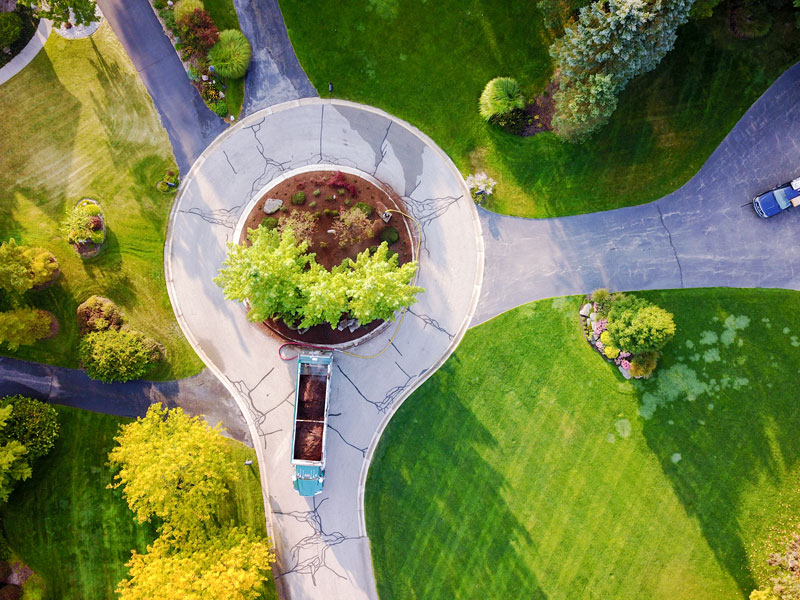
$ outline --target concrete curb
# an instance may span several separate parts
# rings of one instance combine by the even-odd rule
[[[52,30],[52,22],[46,19],[41,19],[38,27],[33,37],[18,55],[12,59],[9,63],[0,69],[0,85],[8,81],[26,67],[38,54],[44,46]]]
[[[352,108],[380,116],[403,128],[419,139],[438,156],[461,184],[466,199],[471,197],[460,173],[453,162],[430,138],[415,127],[379,109],[344,100],[312,98],[303,98],[282,103],[247,116],[219,135],[201,154],[194,163],[182,182],[169,216],[164,258],[165,278],[169,297],[179,325],[197,354],[226,387],[235,399],[249,427],[258,457],[268,534],[275,540],[273,518],[270,507],[264,448],[254,440],[260,439],[255,423],[245,400],[201,348],[184,319],[174,286],[172,267],[172,250],[175,219],[185,195],[188,183],[207,159],[229,136],[269,115],[276,114],[296,107],[328,104]],[[444,363],[455,349],[465,333],[476,310],[483,279],[484,247],[479,215],[474,204],[470,202],[474,236],[476,240],[476,273],[469,305],[467,312],[455,336],[445,351],[414,386],[396,400],[391,411],[386,414],[372,437],[360,472],[357,493],[359,534],[367,538],[364,511],[364,491],[369,465],[380,437],[395,411],[413,391]],[[372,579],[373,589],[368,591],[372,597],[378,598],[373,574]]]

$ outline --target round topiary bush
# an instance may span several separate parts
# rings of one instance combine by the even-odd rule
[[[208,54],[209,63],[214,66],[216,72],[222,77],[235,79],[243,77],[246,73],[251,59],[251,48],[247,39],[239,30],[223,30],[219,35],[219,40],[211,49]]]
[[[174,9],[175,22],[180,21],[185,17],[191,14],[196,10],[204,10],[204,3],[200,0],[181,0],[175,4]]]
[[[15,351],[22,345],[32,345],[37,341],[50,336],[53,318],[49,312],[32,308],[21,308],[6,312],[0,313],[0,344],[5,343],[9,351]]]
[[[732,6],[730,10],[730,27],[732,32],[738,37],[744,39],[755,39],[763,37],[767,35],[771,28],[773,23],[773,17],[772,13],[768,7],[761,3],[748,2]]]
[[[480,98],[479,105],[479,111],[481,116],[488,121],[494,117],[506,115],[516,110],[523,109],[525,105],[525,102],[518,82],[512,78],[506,77],[499,77],[491,80],[487,83]]]
[[[0,48],[5,48],[10,46],[18,40],[22,32],[23,23],[20,15],[14,12],[4,12],[0,14]]]
[[[129,330],[107,330],[90,333],[84,337],[79,346],[79,357],[90,378],[109,383],[117,380],[121,382],[140,378],[145,375],[154,364],[163,358],[163,349],[158,343],[140,332]]]
[[[117,305],[110,299],[94,295],[90,297],[78,306],[76,313],[79,327],[81,335],[85,335],[91,332],[98,331],[104,331],[110,329],[119,330],[125,322],[124,316]]]
[[[399,234],[396,228],[391,226],[387,226],[382,229],[379,234],[379,238],[381,242],[385,242],[389,245],[396,243],[399,239]]]
[[[12,405],[12,414],[3,433],[23,444],[27,450],[27,458],[31,462],[51,451],[59,434],[58,414],[53,407],[43,402],[27,397],[18,395],[3,398],[0,402],[0,406]]]

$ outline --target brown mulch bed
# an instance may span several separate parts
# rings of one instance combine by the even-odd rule
[[[256,229],[266,217],[278,218],[279,226],[283,217],[290,215],[294,211],[318,214],[315,228],[310,237],[308,252],[316,254],[316,261],[329,270],[340,263],[346,258],[355,259],[360,252],[380,244],[379,233],[384,227],[395,227],[400,239],[389,247],[398,254],[398,263],[403,264],[413,259],[413,242],[403,216],[393,212],[389,223],[383,223],[378,206],[407,212],[401,198],[392,191],[380,188],[365,180],[351,174],[344,174],[346,182],[354,188],[340,193],[341,188],[326,184],[334,176],[335,171],[315,171],[297,175],[282,182],[267,192],[255,205],[247,217],[239,242],[248,244],[247,229]],[[354,207],[357,202],[364,202],[374,208],[370,220],[373,224],[375,233],[373,237],[343,248],[339,246],[336,236],[331,233],[335,217],[323,214],[325,209],[341,212]],[[265,329],[282,337],[311,344],[338,344],[353,341],[371,332],[381,325],[384,321],[375,321],[354,331],[333,329],[326,323],[311,328],[303,334],[289,328],[284,322],[271,320],[261,324]],[[281,199],[286,210],[267,215],[263,209],[267,198]],[[305,203],[298,205],[291,204],[291,197],[299,191],[305,192]],[[315,189],[320,191],[319,196],[314,196]]]
[[[296,430],[294,452],[294,458],[298,460],[318,461],[322,461],[322,444],[323,424],[314,422],[301,422],[296,425]]]
[[[519,135],[523,137],[529,137],[547,131],[552,131],[552,120],[555,110],[553,95],[558,90],[558,85],[555,81],[551,81],[545,89],[543,93],[535,98],[532,103],[525,107],[525,111],[530,115],[533,120],[531,124],[525,127]]]

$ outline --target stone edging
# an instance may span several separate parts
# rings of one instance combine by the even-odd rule
[[[0,84],[5,83],[21,71],[37,56],[39,52],[44,46],[52,30],[52,22],[46,19],[41,19],[38,27],[34,35],[22,51],[7,64],[0,69]]]
[[[461,341],[476,310],[483,280],[484,246],[479,216],[462,176],[448,155],[444,153],[432,139],[417,128],[377,108],[345,100],[313,98],[303,98],[282,103],[256,112],[239,121],[218,136],[197,158],[187,174],[183,177],[169,215],[164,257],[165,284],[176,318],[187,340],[200,358],[229,391],[239,407],[251,433],[258,459],[266,524],[269,537],[275,539],[273,522],[269,499],[269,484],[265,467],[266,462],[261,455],[262,447],[257,441],[260,437],[251,413],[244,400],[226,377],[201,348],[185,321],[173,288],[172,265],[171,261],[173,226],[187,184],[213,151],[238,130],[248,126],[267,115],[275,114],[301,106],[329,104],[348,107],[372,113],[387,119],[410,132],[417,137],[440,158],[462,184],[465,198],[469,199],[477,248],[476,255],[477,269],[470,306],[460,327],[447,350],[416,383],[395,401],[391,411],[387,412],[371,439],[362,467],[357,490],[359,534],[367,539],[364,511],[364,492],[367,474],[377,443],[392,416],[409,395],[415,390],[446,361]],[[377,589],[372,589],[372,595],[377,598]]]

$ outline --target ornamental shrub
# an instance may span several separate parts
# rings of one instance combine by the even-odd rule
[[[0,287],[13,294],[21,294],[36,286],[43,286],[53,281],[54,277],[57,276],[58,264],[54,255],[47,249],[17,245],[15,239],[11,239],[0,246]]]
[[[213,65],[217,73],[222,77],[235,79],[243,77],[246,73],[251,59],[251,47],[246,37],[238,30],[229,29],[222,31],[219,35],[219,40],[208,52],[209,63]]]
[[[296,205],[300,205],[304,204],[306,197],[304,191],[299,191],[292,195],[290,200],[291,204]]]
[[[345,191],[349,192],[351,196],[355,197],[357,195],[357,191],[355,185],[347,180],[345,175],[340,171],[336,171],[327,182],[327,185],[332,187],[337,188],[337,193],[340,195],[345,193]]]
[[[219,38],[219,33],[209,13],[202,9],[196,9],[182,18],[176,20],[178,32],[185,47],[183,52],[187,52],[191,55],[203,55],[216,44]]]
[[[608,330],[614,345],[636,354],[660,350],[675,334],[675,325],[672,314],[642,298],[631,296],[626,296],[614,302],[609,313],[608,322]]]
[[[604,304],[610,301],[611,295],[608,289],[604,288],[598,288],[591,293],[591,300],[600,304]]]
[[[359,201],[355,204],[353,208],[360,210],[368,217],[371,217],[374,210],[372,206],[364,202]]]
[[[599,338],[601,342],[605,345],[613,344],[612,343],[611,336],[609,332],[606,330],[601,333]]]
[[[632,377],[642,377],[649,378],[655,369],[661,354],[657,352],[646,352],[631,358],[629,371]]]
[[[92,332],[84,337],[79,346],[79,357],[90,378],[107,383],[118,381],[122,382],[140,378],[157,362],[163,358],[163,351],[159,344],[142,333],[130,330],[110,330]]]
[[[20,600],[22,597],[22,589],[20,586],[12,584],[8,584],[0,589],[0,600]]]
[[[340,247],[344,248],[370,238],[374,236],[374,223],[370,221],[366,214],[356,207],[342,211],[337,219],[333,222],[332,227],[334,231]]]
[[[481,95],[479,103],[479,113],[484,119],[488,121],[497,116],[507,115],[516,109],[520,109],[524,108],[525,104],[520,87],[517,81],[509,77],[498,77],[489,81],[486,85]]]
[[[227,117],[228,113],[228,106],[226,101],[223,99],[212,104],[211,108],[214,113],[218,116],[222,118]]]
[[[22,308],[0,313],[0,344],[5,342],[9,351],[15,351],[22,345],[30,345],[49,336],[52,319],[50,313],[32,308]]]
[[[299,241],[303,241],[310,243],[317,226],[315,217],[311,213],[294,210],[288,215],[282,218],[279,223],[278,228],[280,232],[287,230],[293,230],[295,238]]]
[[[180,21],[191,14],[196,10],[205,10],[204,3],[200,0],[179,0],[175,5],[173,9],[176,21]]]
[[[112,301],[106,298],[94,295],[90,297],[77,307],[77,319],[81,335],[85,335],[93,331],[118,330],[125,324],[125,318],[117,305]]]
[[[396,228],[390,226],[386,226],[381,230],[379,234],[379,238],[381,242],[386,242],[390,246],[399,241],[399,234]]]
[[[18,40],[22,32],[23,23],[20,15],[15,12],[4,12],[0,14],[0,48],[4,48],[9,47]]]
[[[263,219],[261,224],[265,229],[270,230],[275,229],[278,225],[278,220],[274,217],[267,217]]]
[[[612,345],[606,345],[603,351],[606,357],[610,359],[616,359],[620,353],[620,349]]]
[[[62,232],[65,236],[67,243],[72,244],[102,244],[105,240],[105,233],[103,229],[103,221],[101,217],[101,210],[99,206],[90,202],[81,202],[69,212],[66,219],[62,224]]]
[[[54,445],[59,433],[58,415],[55,409],[48,404],[25,396],[18,395],[4,397],[0,402],[0,406],[12,406],[12,412],[3,433],[11,439],[18,441],[26,447],[27,451],[26,457],[30,463],[42,456],[48,454]]]

